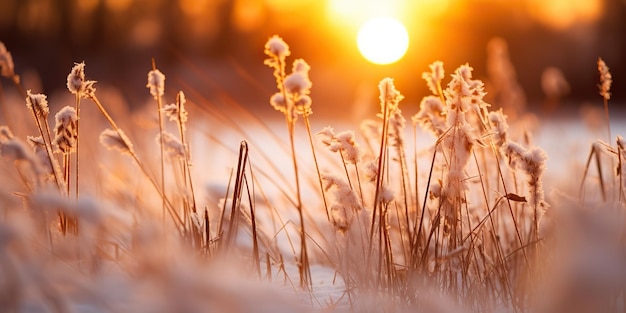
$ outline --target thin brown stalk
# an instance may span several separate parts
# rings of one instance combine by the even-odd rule
[[[255,212],[254,189],[254,185],[252,182],[252,187],[250,187],[247,177],[244,171],[244,182],[246,186],[250,210],[251,226],[252,230],[253,248],[253,265],[257,273],[259,279],[261,279],[261,273],[260,260],[257,229],[257,225]],[[252,167],[248,158],[248,169],[251,176],[253,176]],[[251,180],[254,182],[254,179]]]
[[[606,191],[602,172],[602,168],[601,163],[600,154],[597,150],[595,154],[596,166],[599,177],[599,183],[604,203],[605,202],[607,201]]]
[[[79,198],[79,166],[80,162],[79,151],[79,140],[80,136],[79,134],[80,112],[81,93],[76,93],[75,97],[76,115],[77,116],[76,123],[76,139],[75,156],[76,154],[75,161],[75,196],[77,201]],[[69,188],[68,190],[68,196],[69,194]]]
[[[364,206],[364,199],[363,194],[362,185],[358,168],[358,164],[356,163],[354,164],[356,179],[357,177],[357,182],[359,189],[359,193],[362,206],[363,204]]]
[[[606,124],[607,128],[608,140],[607,142],[611,142],[612,139],[611,134],[610,119],[609,115],[608,100],[610,100],[606,97],[603,97],[603,101],[605,114]]]
[[[238,160],[237,170],[235,176],[234,186],[229,224],[228,233],[226,239],[226,247],[230,248],[236,238],[239,218],[239,212],[241,204],[242,194],[245,176],[245,169],[248,158],[248,149],[246,141],[242,141],[240,144],[240,150]]]
[[[4,117],[2,122],[6,124],[10,129],[14,129],[12,121],[9,117],[10,116],[7,103],[5,102],[4,89],[1,83],[0,85],[0,109],[3,117]]]
[[[492,150],[495,158],[499,176],[505,194],[509,194],[506,185],[500,164],[498,152],[492,140],[490,144]],[[517,218],[516,218],[512,208],[511,200],[507,197],[506,199],[510,214],[513,220],[514,226],[518,241],[520,246],[524,246],[518,226]],[[522,250],[524,259],[529,270],[530,268],[530,263],[525,249]]]
[[[36,125],[44,143],[46,150],[48,159],[52,168],[53,175],[58,188],[60,192],[65,192],[66,189],[58,171],[58,166],[56,166],[56,159],[54,158],[51,146],[51,140],[47,141],[46,139],[50,139],[49,127],[46,132],[44,129],[44,125],[47,127],[48,124],[45,117],[41,116],[40,120],[40,114],[35,111],[39,109],[34,106],[31,111],[33,113],[33,117],[36,123]],[[44,123],[41,123],[41,120],[44,120]]]
[[[205,256],[211,257],[211,251],[210,247],[212,239],[211,237],[210,228],[210,220],[208,214],[208,210],[205,206],[203,218],[204,220],[204,240],[205,238],[204,246],[204,250]]]
[[[343,168],[346,175],[346,176],[350,189],[354,190],[349,173],[345,159],[342,152],[340,150],[339,154],[341,158]]]
[[[162,98],[159,92],[158,94],[157,92],[156,97],[157,110],[159,127],[160,153],[160,186],[163,193],[165,194],[165,173],[164,166],[165,168],[164,151],[164,137],[163,139],[164,128],[162,114]],[[166,209],[165,198],[163,198],[162,203],[162,218],[163,226],[165,226],[165,213]],[[152,70],[156,72],[156,63],[154,58],[152,58]]]
[[[223,226],[226,212],[227,208],[227,201],[224,201],[221,209],[220,214],[218,221],[216,236],[217,236],[217,240],[219,240],[220,245],[218,245],[219,248],[224,241],[221,239],[224,238],[223,233]],[[226,191],[224,197],[224,199],[228,199],[228,195],[229,195],[233,177],[234,173],[234,169],[231,169],[231,171],[227,185]]]
[[[510,279],[508,275],[507,267],[500,242],[497,238],[496,228],[492,214],[496,209],[501,200],[506,197],[501,197],[496,201],[492,210],[489,210],[489,203],[484,181],[483,176],[479,174],[482,192],[484,198],[485,204],[488,210],[487,218],[488,217],[492,231],[490,232],[492,241],[494,244],[497,256],[500,263],[500,267],[503,271],[502,275],[504,279],[505,285],[510,298],[513,299],[514,297],[510,284]],[[480,169],[478,161],[476,154],[472,152],[475,162],[480,174]],[[472,236],[473,233],[476,228],[475,228],[470,231],[468,236]],[[484,219],[476,226],[477,227],[483,224]],[[474,243],[474,238],[471,241],[472,246]]]
[[[300,232],[301,242],[300,259],[298,263],[300,278],[300,285],[303,289],[306,286],[311,287],[312,282],[309,264],[308,261],[308,255],[306,243],[306,234],[303,210],[301,197],[298,167],[295,149],[294,127],[295,121],[285,114],[287,123],[293,164],[295,176],[297,204],[297,206],[300,222]]]
[[[327,200],[323,186],[322,176],[321,175],[313,141],[311,131],[310,120],[309,122],[308,114],[303,114],[303,117],[309,140],[316,169],[320,188],[322,196],[326,215],[329,222],[330,220],[329,210]]]
[[[372,214],[372,219],[370,227],[369,240],[370,244],[369,244],[367,257],[369,266],[369,261],[371,254],[376,217],[381,209],[379,205],[380,202],[379,195],[382,186],[384,171],[383,165],[385,164],[384,160],[387,143],[388,128],[389,110],[389,104],[386,99],[383,104],[383,125],[381,135],[381,142],[379,150],[378,165],[377,169],[378,169],[376,177],[376,185],[374,197],[374,208]]]
[[[165,203],[170,215],[175,223],[180,234],[184,236],[185,224],[183,220],[168,199],[163,191],[159,186],[159,184],[155,181],[141,162],[139,158],[136,153],[132,150],[130,150],[129,153],[131,157],[135,162],[141,171],[144,176],[148,179],[159,195]],[[124,136],[120,129],[106,110],[102,104],[99,100],[96,95],[90,95],[89,97],[96,105],[105,118],[121,138],[124,138]]]

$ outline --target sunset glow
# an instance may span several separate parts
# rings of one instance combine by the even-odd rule
[[[369,61],[376,64],[388,64],[396,62],[404,56],[408,48],[409,42],[408,32],[402,23],[392,18],[376,18],[370,20],[363,24],[358,33],[357,38],[357,43],[360,53]]]

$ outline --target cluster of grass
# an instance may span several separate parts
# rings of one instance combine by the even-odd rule
[[[443,62],[434,62],[423,76],[432,94],[424,97],[408,128],[401,109],[403,97],[389,77],[379,83],[380,114],[361,125],[362,139],[352,131],[337,132],[330,126],[313,133],[311,126],[312,109],[310,67],[303,59],[294,60],[292,71],[287,74],[288,45],[276,35],[265,44],[266,63],[273,71],[277,89],[269,104],[286,117],[288,158],[265,154],[252,135],[237,145],[218,139],[214,142],[235,150],[230,174],[210,178],[223,181],[226,189],[206,195],[193,185],[213,172],[195,173],[189,144],[203,136],[193,132],[202,121],[189,118],[185,93],[178,92],[173,103],[166,105],[165,78],[153,61],[146,85],[156,105],[152,112],[157,129],[133,131],[129,137],[107,110],[107,97],[99,98],[95,81],[86,79],[84,62],[73,65],[66,84],[76,103],[58,111],[51,129],[47,96],[26,91],[15,72],[11,55],[0,43],[0,73],[13,83],[25,101],[24,116],[29,112],[38,135],[27,138],[28,146],[6,126],[0,126],[1,177],[0,202],[0,307],[14,312],[47,311],[251,312],[327,310],[348,311],[387,311],[574,312],[623,311],[626,307],[624,259],[624,139],[618,136],[615,146],[599,141],[592,146],[586,168],[580,168],[581,189],[579,198],[555,192],[546,198],[543,186],[547,155],[522,132],[524,121],[509,121],[503,110],[493,110],[486,101],[483,82],[473,78],[470,65],[459,66],[446,82]],[[334,272],[335,291],[324,295],[315,280],[321,270]],[[611,75],[600,59],[601,91],[607,115]],[[417,149],[417,132],[433,134],[433,146]],[[299,302],[276,290],[289,285],[301,298]],[[99,135],[82,128],[102,122],[109,124]],[[303,120],[307,138],[298,138],[299,119]],[[295,142],[306,140],[311,151],[300,151]],[[97,111],[80,112],[86,101],[94,104]],[[98,136],[101,145],[113,151],[103,151],[90,144]],[[241,127],[226,116],[221,116],[239,133]],[[199,112],[220,113],[205,107],[194,107]],[[597,171],[594,177],[588,169],[594,159]],[[584,200],[582,194],[603,195]],[[5,121],[13,120],[3,106]],[[143,139],[156,136],[156,142]]]

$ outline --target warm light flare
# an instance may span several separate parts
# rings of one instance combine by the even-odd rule
[[[369,61],[376,64],[388,64],[396,62],[404,56],[408,48],[409,42],[409,38],[408,33],[404,25],[395,19],[383,17],[384,18],[375,18],[370,20],[363,24],[358,33],[357,38],[357,43],[359,50],[364,57]]]
[[[541,22],[557,29],[565,29],[579,22],[592,22],[596,20],[602,15],[604,8],[601,0],[553,0],[549,1],[541,0],[531,0],[529,10],[530,14],[536,18]]]

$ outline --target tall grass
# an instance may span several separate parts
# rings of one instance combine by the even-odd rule
[[[190,102],[181,90],[168,105],[164,74],[152,63],[146,84],[157,106],[150,111],[159,125],[144,130],[107,110],[107,95],[100,97],[94,81],[85,79],[85,63],[76,63],[67,78],[67,86],[76,103],[65,107],[56,114],[54,132],[49,127],[50,109],[45,95],[24,92],[9,52],[0,44],[0,67],[27,105],[22,114],[31,114],[36,137],[29,137],[29,147],[6,126],[0,127],[0,151],[3,157],[0,191],[0,307],[9,311],[99,311],[204,312],[208,310],[244,312],[325,310],[329,311],[524,312],[570,312],[624,311],[626,300],[626,276],[623,270],[624,224],[624,139],[618,135],[614,145],[600,141],[592,145],[586,167],[580,167],[580,197],[544,192],[547,154],[513,130],[526,127],[483,99],[486,93],[483,82],[473,78],[470,65],[461,65],[446,79],[443,62],[434,62],[422,76],[431,91],[411,118],[414,143],[423,132],[433,135],[428,146],[408,144],[402,95],[390,77],[379,82],[380,113],[364,124],[363,139],[351,131],[335,132],[331,126],[313,132],[310,65],[297,58],[289,75],[286,69],[290,47],[276,35],[265,44],[266,63],[272,70],[278,91],[268,98],[272,107],[284,115],[287,128],[285,140],[271,133],[260,139],[191,90]],[[600,59],[601,89],[608,123],[610,72]],[[230,171],[201,170],[197,164],[226,155]],[[302,117],[312,158],[298,150],[296,126]],[[286,157],[264,151],[255,141],[274,137]],[[219,123],[242,140],[204,130],[208,120]],[[197,181],[220,181],[220,188],[205,191]],[[262,120],[254,120],[256,134],[267,127]],[[111,152],[91,145],[95,138]],[[330,271],[331,281],[319,282]],[[595,157],[596,172],[588,169]]]

